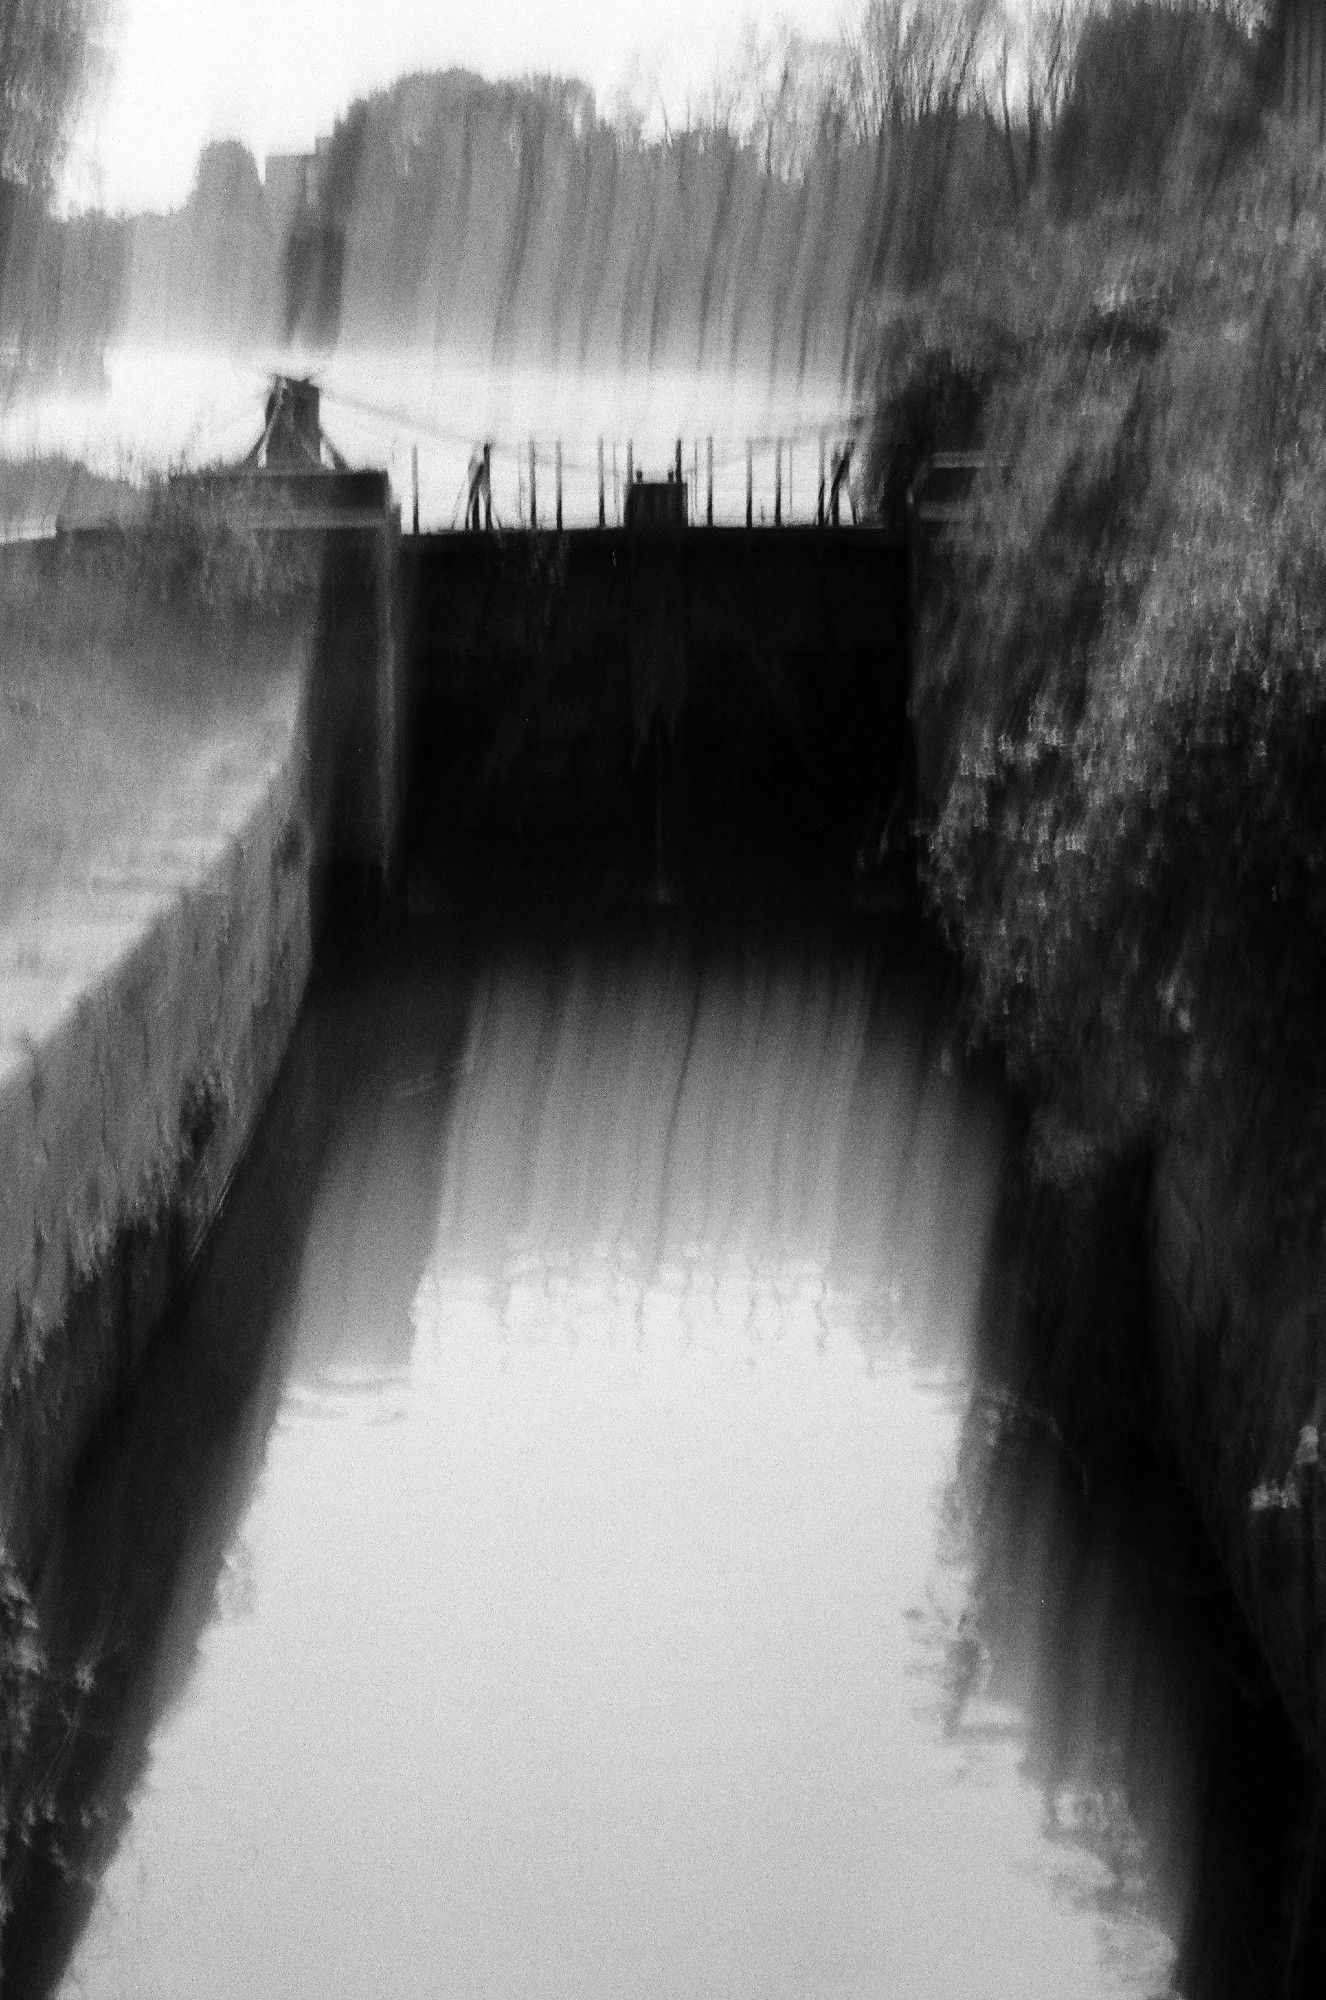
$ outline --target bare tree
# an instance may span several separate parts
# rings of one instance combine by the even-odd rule
[[[629,147],[637,147],[642,144],[659,99],[659,78],[657,64],[649,65],[637,54],[632,59],[611,101],[608,120],[620,139]]]
[[[696,123],[707,144],[721,143],[733,147],[740,141],[743,121],[743,112],[741,79],[734,66],[720,62],[715,64],[710,84],[701,95],[696,111]]]
[[[857,26],[845,35],[842,61],[847,108],[855,136],[863,142],[874,141],[885,130],[903,124],[955,117],[976,101],[994,17],[994,0],[867,0]]]
[[[904,283],[918,282],[929,273],[946,225],[948,195],[960,121],[983,102],[983,82],[997,0],[867,0],[855,27],[844,35],[841,56],[843,111],[847,138],[874,151],[874,172],[866,219],[855,257],[854,289],[859,297],[878,289],[890,272]]]
[[[734,60],[716,77],[707,108],[715,127],[756,151],[767,176],[785,179],[803,174],[822,145],[842,125],[837,113],[842,98],[841,53],[835,42],[804,37],[782,21],[766,32],[748,17]]]
[[[986,115],[998,126],[1012,198],[1019,204],[1039,178],[1044,147],[1056,127],[1065,100],[1078,40],[1090,9],[1090,0],[1016,0],[1004,13],[993,67],[991,96],[997,97],[997,108],[987,100]],[[1020,95],[1024,104],[1021,118],[1012,106]]]

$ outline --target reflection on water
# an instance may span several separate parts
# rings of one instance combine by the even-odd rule
[[[1237,1841],[1251,1789],[1213,1771],[1247,1735],[1256,1670],[1227,1640],[1212,1580],[1157,1475],[1106,1492],[1071,1458],[1050,1415],[1015,1402],[982,1357],[976,1302],[998,1172],[998,1111],[954,1063],[931,981],[901,950],[827,926],[729,931],[722,943],[665,920],[600,922],[561,936],[455,922],[390,976],[338,975],[312,1005],[270,1123],[189,1305],[89,1475],[46,1595],[56,1657],[91,1669],[66,1687],[52,1738],[49,1838],[39,1837],[8,1950],[15,1990],[114,1993],[1091,1994],[1234,1993],[1231,1951],[1265,1955],[1264,1883]],[[1270,1854],[1272,1816],[1247,1824]],[[1280,1792],[1298,1769],[1280,1744]]]

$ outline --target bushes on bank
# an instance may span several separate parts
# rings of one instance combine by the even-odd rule
[[[1119,0],[1087,18],[1076,47],[1071,79],[1050,146],[1050,178],[1054,203],[1061,216],[1089,214],[1105,203],[1130,203],[1146,211],[1163,202],[1180,210],[1205,197],[1256,141],[1259,127],[1259,45],[1232,17],[1216,8],[1181,0],[1181,4],[1156,4],[1156,0]]]
[[[1262,1301],[1289,1283],[1286,1258],[1319,1255],[1325,1227],[1326,1055],[1319,1029],[1326,968],[1326,181],[1321,159],[1275,119],[1250,147],[1242,89],[1256,52],[1244,42],[1233,88],[1228,24],[1207,20],[1160,123],[1169,136],[1136,148],[1129,180],[1106,141],[1083,138],[1072,185],[1009,233],[1001,270],[992,252],[880,314],[872,477],[886,513],[925,450],[951,442],[984,447],[987,469],[950,554],[950,588],[926,607],[915,681],[925,885],[934,910],[967,968],[972,1034],[1000,1049],[1011,1076],[1036,1104],[1032,1148],[1041,1176],[1065,1186],[1099,1183],[1176,1134],[1202,1154],[1229,1255]],[[1083,119],[1124,87],[1116,60],[1144,26],[1153,52],[1188,30],[1174,10],[1132,8],[1104,17],[1103,40],[1085,38],[1074,87]],[[1191,166],[1184,194],[1165,178],[1181,153]]]
[[[1060,1137],[1109,1156],[1163,1136],[1213,1093],[1226,1099],[1251,1079],[1286,1100],[1319,1071],[1317,1003],[1326,973],[1326,527],[1321,497],[1296,480],[1273,512],[1204,480],[1169,498],[1172,516],[1149,562],[1131,542],[1131,521],[1163,511],[1144,491],[1146,401],[1135,395],[1099,437],[1045,470],[1046,506],[1023,526],[1026,547],[996,547],[969,570],[988,616],[986,643],[977,646],[978,615],[965,615],[939,643],[926,723],[952,744],[940,775],[933,759],[927,884],[945,926],[971,968],[974,1025],[1003,1048],[1015,1078],[1052,1104]],[[1097,530],[1072,556],[1083,519]]]

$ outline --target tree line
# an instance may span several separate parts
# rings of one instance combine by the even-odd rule
[[[835,36],[815,39],[781,25],[747,27],[732,57],[679,113],[670,115],[647,78],[636,77],[604,110],[581,81],[544,75],[491,83],[463,71],[409,77],[348,107],[322,153],[312,203],[293,216],[276,214],[251,153],[236,140],[205,147],[188,203],[172,217],[56,223],[49,204],[82,88],[99,58],[100,0],[0,0],[0,336],[50,346],[72,325],[80,351],[115,337],[269,342],[283,334],[436,340],[541,358],[851,368],[860,308],[873,294],[923,284],[965,238],[1016,216],[1052,183],[1056,199],[1109,166],[1109,140],[1082,87],[1100,24],[1121,11],[1116,0],[866,0]],[[1227,7],[1156,2],[1135,11],[1169,23],[1180,42],[1192,17],[1227,19],[1245,38],[1254,22]]]

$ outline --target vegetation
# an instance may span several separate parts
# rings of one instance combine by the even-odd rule
[[[63,158],[73,114],[97,57],[97,33],[104,10],[99,0],[0,0],[0,180],[6,186],[45,195]]]
[[[1276,117],[1259,115],[1267,46],[1255,27],[1193,4],[1119,0],[1082,27],[1029,199],[1023,126],[1017,215],[975,243],[954,239],[932,282],[880,305],[871,373],[878,398],[869,469],[879,509],[897,517],[917,462],[936,446],[981,446],[986,460],[967,521],[949,543],[950,583],[926,609],[916,690],[925,886],[967,970],[971,1024],[1034,1104],[1032,1159],[1041,1184],[1085,1191],[1177,1139],[1191,1155],[1237,1299],[1263,1330],[1315,1289],[1326,1216],[1326,1063],[1317,1016],[1326,981],[1326,298],[1326,180],[1321,159]]]
[[[149,481],[140,518],[114,528],[88,550],[87,562],[107,575],[114,599],[125,604],[135,617],[155,606],[190,622],[213,639],[238,623],[248,629],[283,622],[310,609],[318,581],[319,553],[315,537],[285,532],[269,505],[262,521],[220,489],[184,478]]]
[[[104,231],[81,222],[62,232],[50,219],[50,193],[65,156],[73,119],[89,80],[100,59],[98,36],[105,10],[102,0],[0,0],[0,343],[25,366],[49,350],[52,334],[50,304],[36,281],[52,279],[87,263],[89,248],[102,248]],[[84,288],[89,299],[97,295],[98,280],[88,271]]]
[[[992,0],[858,0],[847,32],[825,40],[749,27],[731,65],[677,117],[641,79],[605,110],[582,82],[547,75],[489,82],[463,70],[411,75],[349,106],[307,177],[263,187],[252,154],[232,139],[204,147],[188,202],[173,215],[57,220],[27,204],[2,313],[36,315],[43,348],[64,368],[113,339],[267,344],[292,334],[324,345],[338,338],[569,362],[801,368],[834,377],[851,358],[856,304],[871,287],[924,275],[951,220],[949,188],[971,151],[985,147],[982,107],[997,17]],[[60,295],[60,325],[45,325],[41,302]]]

